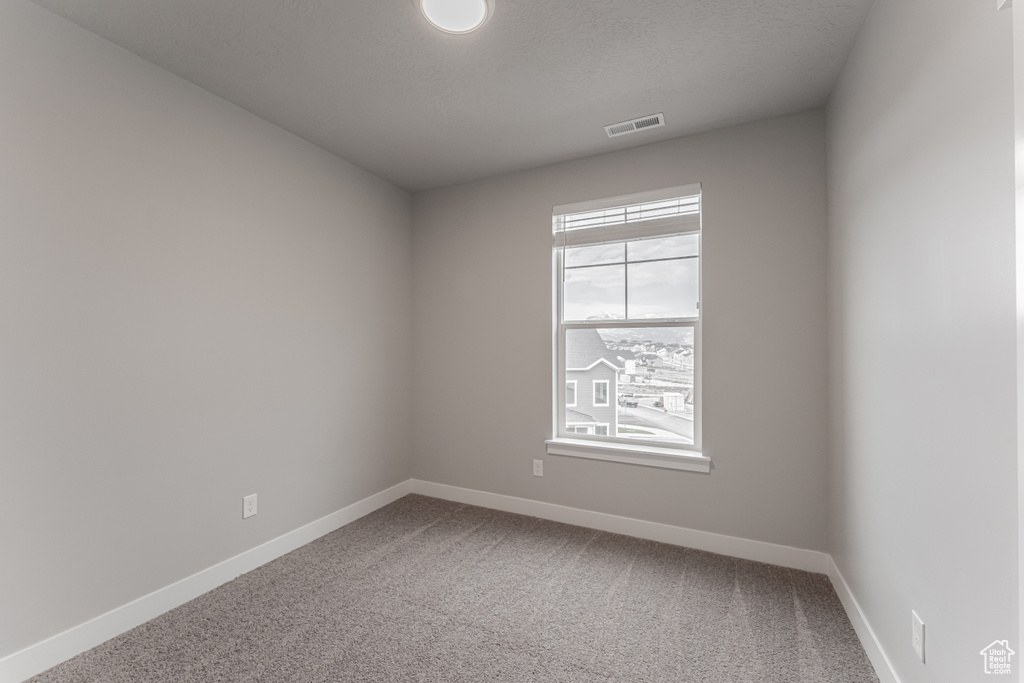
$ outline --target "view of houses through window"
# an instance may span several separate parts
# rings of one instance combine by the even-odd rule
[[[569,396],[576,400],[565,410],[565,426],[568,433],[621,436],[633,439],[664,441],[694,444],[694,343],[692,327],[599,328],[587,327],[567,329],[565,339],[565,374]],[[605,387],[613,400],[608,401],[597,391],[587,390],[591,387]]]

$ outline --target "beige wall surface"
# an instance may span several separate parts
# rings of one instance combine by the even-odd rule
[[[1017,652],[1016,465],[1013,100],[1011,14],[996,11],[995,3],[952,0],[876,0],[828,108],[831,443],[829,548],[903,683],[985,680],[979,651],[993,641],[1008,639]],[[911,610],[916,610],[926,624],[926,665],[917,660],[911,646]]]
[[[826,550],[826,218],[823,113],[816,111],[560,164],[414,196],[414,278],[415,344],[414,473],[420,479],[803,548]],[[710,475],[545,455],[545,441],[552,431],[552,206],[697,182],[703,183],[704,233],[703,427],[704,451],[715,463]],[[531,460],[545,458],[544,478],[532,477]]]
[[[411,200],[408,194],[22,0],[0,2],[0,501],[0,656],[11,653],[409,478],[410,472]],[[242,495],[259,493],[259,515],[241,520]]]

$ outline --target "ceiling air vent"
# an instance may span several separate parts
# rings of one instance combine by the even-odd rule
[[[627,121],[611,124],[604,127],[609,138],[636,132],[649,128],[664,126],[665,124],[663,112],[658,114],[646,116]]]

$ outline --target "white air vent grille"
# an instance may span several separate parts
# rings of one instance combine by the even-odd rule
[[[665,124],[663,112],[658,114],[646,116],[605,126],[606,132],[609,138],[636,132],[649,128],[664,126]]]

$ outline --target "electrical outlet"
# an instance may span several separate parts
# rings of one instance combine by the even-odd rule
[[[543,460],[539,459],[533,459],[533,475],[539,477],[543,477]]]
[[[923,663],[925,662],[925,626],[923,621],[915,611],[912,611],[912,646],[920,661]]]
[[[257,514],[257,495],[256,493],[243,497],[243,519],[253,516]]]

